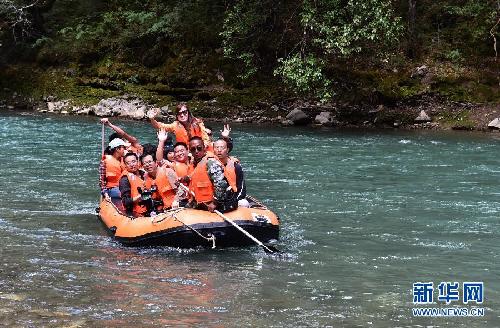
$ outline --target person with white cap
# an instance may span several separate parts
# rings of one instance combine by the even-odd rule
[[[143,152],[143,147],[137,138],[127,133],[121,128],[111,123],[108,118],[102,118],[100,122],[104,125],[109,127],[114,131],[109,137],[110,143],[114,138],[119,138],[125,141],[126,145],[127,151],[136,153],[138,157],[141,156]]]
[[[119,188],[119,181],[122,175],[124,168],[122,161],[126,151],[126,144],[121,138],[115,138],[109,143],[109,147],[111,155],[103,155],[99,168],[100,176],[99,183],[102,196],[115,202],[121,204],[121,196]]]

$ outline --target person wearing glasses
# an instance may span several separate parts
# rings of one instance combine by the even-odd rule
[[[177,192],[177,177],[174,171],[170,168],[159,167],[154,154],[146,154],[141,157],[142,164],[145,171],[144,182],[141,194],[143,202],[144,202],[147,208],[146,216],[156,214],[165,209],[171,208]]]
[[[153,110],[148,113],[152,126],[158,130],[163,129],[166,131],[174,133],[177,142],[182,142],[187,144],[192,137],[200,137],[207,146],[209,144],[210,140],[202,120],[193,116],[185,103],[180,103],[175,107],[176,120],[172,123],[164,123],[158,122],[155,118],[158,112]]]
[[[126,151],[126,144],[121,138],[115,138],[108,144],[110,154],[104,155],[99,167],[99,182],[101,193],[106,199],[111,200],[115,203],[121,204],[121,197],[119,189],[119,181],[125,168],[122,164],[122,159]]]
[[[125,155],[123,160],[125,165],[126,171],[124,171],[119,182],[119,188],[124,210],[127,215],[137,217],[143,216],[148,211],[142,201],[142,197],[139,191],[139,188],[143,189],[145,171],[139,168],[139,158],[134,152],[130,152]]]
[[[189,149],[194,159],[192,172],[190,175],[189,189],[192,194],[194,199],[190,207],[206,210],[213,212],[217,209],[221,212],[227,212],[237,208],[237,202],[236,197],[231,196],[232,190],[224,173],[224,169],[222,165],[217,159],[212,156],[208,155],[203,140],[199,137],[192,137],[189,142]]]

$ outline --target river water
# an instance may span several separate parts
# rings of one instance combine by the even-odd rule
[[[444,132],[366,131],[348,131],[268,127],[255,125],[233,126],[234,153],[243,162],[249,191],[282,217],[281,239],[274,245],[285,252],[281,257],[268,256],[258,247],[222,249],[155,249],[122,247],[107,236],[94,213],[98,202],[97,167],[101,145],[101,129],[95,117],[13,116],[0,113],[0,199],[0,256],[0,326],[31,327],[423,327],[500,327],[500,281],[499,277],[500,229],[498,134],[477,134]],[[482,304],[453,301],[448,305],[437,300],[439,282],[459,282],[462,297],[462,282],[484,282],[484,299]],[[414,317],[411,309],[425,307],[484,308],[484,317]],[[413,285],[417,282],[432,282],[434,286],[434,305],[413,305]],[[155,142],[154,130],[146,122],[116,121],[119,125],[146,142]]]

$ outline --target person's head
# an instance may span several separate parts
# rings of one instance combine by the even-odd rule
[[[108,139],[110,143],[113,139],[120,138],[120,135],[117,133],[115,132],[111,134],[108,138]]]
[[[141,162],[145,171],[153,177],[156,177],[157,167],[156,159],[154,154],[143,154],[143,156],[141,156]]]
[[[126,168],[128,172],[135,173],[138,169],[138,157],[135,153],[131,152],[128,152],[124,157],[124,163]]]
[[[225,162],[227,159],[228,155],[228,151],[227,142],[223,139],[219,139],[215,141],[213,146],[214,150],[214,154],[218,157],[220,161]]]
[[[193,156],[195,161],[197,162],[199,161],[205,156],[206,152],[204,143],[202,139],[202,138],[195,136],[190,139],[189,144],[189,150]]]
[[[112,155],[118,158],[119,158],[123,157],[126,151],[126,144],[123,140],[119,138],[114,138],[109,144],[109,148]]]
[[[151,154],[155,156],[157,148],[157,146],[150,143],[147,143],[143,145],[143,151],[142,155]]]
[[[174,160],[174,146],[170,144],[164,147],[164,158],[171,162]]]
[[[189,120],[191,115],[186,103],[181,103],[177,105],[175,111],[177,120],[182,123],[187,123]]]
[[[183,163],[186,163],[188,159],[187,154],[188,156],[188,149],[187,145],[183,142],[177,142],[174,146],[174,157],[175,161]]]

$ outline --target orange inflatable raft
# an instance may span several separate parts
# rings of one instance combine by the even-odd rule
[[[254,242],[218,215],[207,211],[183,208],[168,211],[152,217],[142,217],[134,218],[121,213],[112,202],[103,199],[98,209],[96,210],[109,235],[113,236],[118,242],[128,246],[167,246],[185,248],[190,248],[199,246],[208,247],[220,247],[252,245]],[[250,204],[250,208],[240,207],[236,210],[223,214],[228,218],[262,242],[279,238],[279,226],[280,222],[278,216],[254,198],[248,196],[247,199]]]

